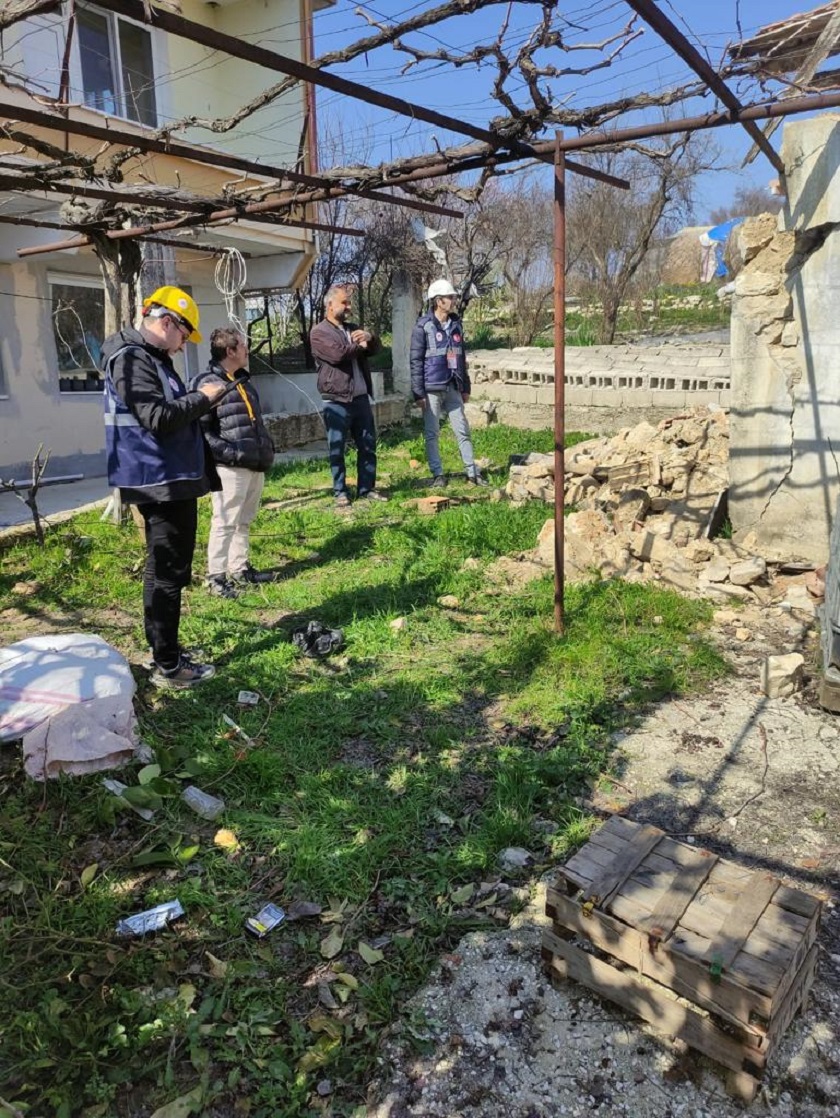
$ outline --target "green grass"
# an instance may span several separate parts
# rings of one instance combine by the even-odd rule
[[[452,508],[426,519],[404,502],[422,495],[423,434],[416,428],[383,436],[380,467],[394,496],[390,504],[339,515],[332,510],[325,462],[290,464],[270,474],[265,499],[289,504],[260,512],[253,537],[254,563],[280,566],[281,579],[231,602],[207,597],[198,585],[185,593],[182,638],[211,652],[219,675],[193,693],[158,693],[148,686],[139,613],[141,542],[132,524],[116,530],[90,514],[50,533],[44,550],[22,544],[0,555],[0,606],[32,621],[32,630],[93,629],[120,647],[138,668],[136,710],[161,772],[143,774],[156,817],[147,824],[108,795],[97,776],[38,785],[26,779],[8,746],[0,776],[0,1094],[25,1113],[114,1118],[143,1112],[195,1090],[195,1113],[246,1113],[255,1118],[289,1118],[322,1112],[314,1086],[330,1079],[332,1115],[361,1113],[381,1030],[393,1022],[439,956],[470,928],[500,925],[497,900],[486,904],[473,887],[498,878],[497,855],[507,845],[525,845],[547,864],[583,842],[591,822],[574,800],[611,767],[611,733],[656,698],[688,692],[723,670],[701,635],[709,609],[674,594],[616,581],[567,587],[566,635],[554,635],[551,577],[520,587],[487,581],[484,569],[500,556],[531,547],[548,511],[541,505],[510,506],[451,483]],[[508,454],[552,448],[553,434],[492,427],[475,433],[476,453],[493,459],[492,478],[502,484]],[[188,914],[179,926],[144,941],[123,941],[113,934],[117,919],[177,895]],[[289,639],[292,628],[313,617],[345,630],[346,650],[322,663],[300,659]],[[286,907],[299,900],[321,905],[322,914],[289,922],[261,943],[245,936],[241,923],[269,898]],[[188,781],[226,799],[227,811],[218,824],[204,823],[178,799]],[[196,567],[202,569],[209,511],[203,501]],[[240,687],[261,692],[258,708],[236,707]],[[235,833],[238,849],[224,849],[213,841],[219,825]],[[457,452],[448,433],[442,439],[447,470],[457,472]],[[223,722],[231,715],[257,743],[251,749]],[[441,595],[457,596],[457,608],[439,606]],[[118,775],[135,785],[140,765]]]

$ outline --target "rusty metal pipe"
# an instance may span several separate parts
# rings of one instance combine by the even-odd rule
[[[562,133],[558,132],[555,138],[554,171],[554,242],[553,246],[554,268],[554,422],[555,439],[554,454],[554,576],[555,580],[554,611],[555,631],[560,635],[564,634],[565,621],[564,614],[564,466],[565,434],[565,304],[566,292],[565,269],[566,245],[566,215],[565,154],[561,148]]]

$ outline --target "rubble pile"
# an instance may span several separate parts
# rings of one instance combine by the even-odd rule
[[[749,537],[737,544],[725,538],[710,538],[728,485],[729,422],[727,413],[721,409],[698,408],[655,425],[644,422],[612,436],[591,439],[564,451],[566,507],[575,509],[565,519],[565,574],[572,581],[591,577],[593,573],[639,581],[658,580],[684,591],[714,598],[733,597],[769,603],[766,560],[752,552]],[[505,494],[513,501],[536,499],[554,501],[554,455],[531,454],[511,467]],[[554,525],[550,519],[540,534],[537,553],[540,562],[553,567]]]

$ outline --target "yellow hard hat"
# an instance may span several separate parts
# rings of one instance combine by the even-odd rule
[[[146,314],[152,306],[159,306],[164,308],[180,318],[191,331],[188,340],[197,343],[202,343],[202,336],[198,329],[200,317],[197,305],[192,297],[182,289],[172,286],[164,286],[159,288],[142,302]]]

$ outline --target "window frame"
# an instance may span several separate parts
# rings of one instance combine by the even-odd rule
[[[78,371],[61,369],[59,344],[54,317],[54,286],[94,289],[101,293],[103,301],[103,319],[102,328],[103,336],[99,341],[100,347],[104,340],[104,317],[106,292],[102,279],[91,274],[49,271],[47,277],[49,292],[49,300],[50,332],[55,350],[55,369],[59,396],[74,395],[81,392],[88,396],[93,393],[101,393],[104,381],[101,370],[96,365],[80,367]],[[69,379],[75,382],[83,380],[84,388],[63,388],[61,382]],[[96,373],[96,385],[89,384],[94,379],[92,372]]]
[[[89,12],[105,20],[108,39],[109,60],[114,78],[115,108],[113,112],[86,102],[80,35],[75,36],[75,49],[82,105],[89,110],[129,122],[142,128],[155,129],[159,127],[161,114],[156,80],[156,76],[160,69],[155,36],[152,29],[145,24],[85,1],[78,5],[78,13]],[[132,26],[148,36],[151,71],[150,80],[152,95],[153,120],[149,123],[128,115],[128,99],[124,74],[119,28],[120,23]]]

